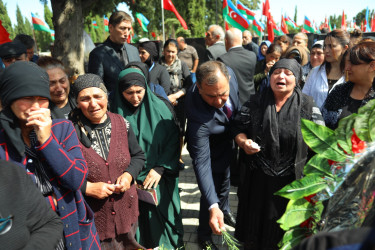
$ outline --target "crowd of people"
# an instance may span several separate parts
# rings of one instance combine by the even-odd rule
[[[212,240],[212,233],[221,234],[225,224],[235,227],[235,236],[243,245],[243,249],[277,249],[283,233],[277,222],[285,210],[288,200],[273,194],[282,187],[303,176],[303,167],[313,154],[303,140],[301,129],[301,117],[335,130],[340,120],[355,112],[375,96],[375,40],[352,38],[348,32],[334,29],[322,40],[314,41],[309,49],[306,33],[298,33],[292,38],[284,34],[273,41],[252,42],[252,32],[231,28],[225,31],[218,25],[209,26],[206,33],[206,58],[199,58],[197,50],[181,37],[166,40],[162,48],[152,41],[141,42],[137,47],[126,43],[132,24],[132,18],[125,12],[115,11],[109,19],[109,37],[90,53],[87,72],[71,82],[61,61],[49,56],[36,57],[33,51],[34,43],[31,37],[19,35],[11,42],[0,45],[0,57],[4,65],[0,78],[0,172],[4,179],[0,185],[0,245],[10,249],[146,249],[154,248],[173,249],[184,248],[179,183],[179,173],[185,166],[180,154],[186,142],[201,195],[199,215],[198,242],[200,249],[218,249]],[[228,197],[231,184],[238,185],[238,211],[231,211]]]

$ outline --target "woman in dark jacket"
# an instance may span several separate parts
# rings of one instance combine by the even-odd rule
[[[94,214],[85,201],[80,190],[87,176],[87,167],[80,148],[75,129],[70,121],[63,119],[51,119],[51,113],[48,107],[50,101],[49,82],[48,74],[36,64],[29,62],[16,62],[4,70],[1,81],[1,101],[4,108],[0,114],[0,159],[14,162],[21,166],[30,176],[51,207],[60,217],[64,225],[64,232],[65,240],[59,243],[58,249],[99,249],[99,240],[94,222]]]
[[[165,67],[161,66],[157,61],[158,61],[158,51],[154,42],[150,41],[140,43],[139,48],[139,52],[141,60],[144,63],[148,66],[149,70],[150,79],[149,84],[152,83],[156,85],[160,85],[164,90],[166,95],[169,95],[170,93],[171,82],[170,81],[169,74]]]
[[[235,118],[233,130],[236,142],[242,150],[241,164],[243,164],[240,184],[238,191],[239,200],[235,236],[244,243],[245,249],[278,249],[277,245],[284,233],[276,221],[280,218],[286,209],[287,199],[274,195],[274,193],[297,178],[301,178],[303,167],[307,159],[308,148],[302,137],[300,122],[301,118],[308,119],[320,124],[324,124],[322,117],[311,98],[301,93],[298,83],[301,79],[301,67],[295,59],[280,59],[270,70],[270,87],[259,94],[251,96],[249,101],[245,103]]]
[[[170,75],[171,85],[171,90],[168,98],[174,107],[177,118],[179,124],[180,138],[180,163],[181,169],[184,165],[184,164],[181,158],[181,154],[183,145],[183,138],[185,131],[186,116],[184,108],[185,108],[184,101],[187,90],[191,87],[192,81],[189,70],[186,64],[178,58],[177,54],[178,52],[178,46],[177,41],[173,39],[170,39],[165,42],[164,47],[163,53],[164,55],[161,59],[161,65],[165,66]]]
[[[143,247],[136,242],[135,237],[139,212],[138,207],[138,197],[134,181],[144,166],[145,160],[144,154],[138,143],[130,124],[121,116],[107,111],[108,100],[107,91],[101,78],[93,74],[86,74],[78,77],[73,86],[77,108],[69,115],[75,126],[83,153],[89,169],[87,180],[82,189],[90,206],[94,212],[102,249],[142,249]]]
[[[330,92],[322,108],[322,113],[327,126],[333,129],[337,128],[339,121],[353,113],[357,113],[358,109],[364,105],[370,100],[375,98],[375,42],[361,42],[351,49],[346,57],[345,68],[349,81],[338,85]]]

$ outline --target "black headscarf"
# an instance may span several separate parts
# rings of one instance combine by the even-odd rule
[[[289,59],[283,58],[274,64],[269,73],[270,77],[273,74],[274,70],[278,69],[279,68],[284,68],[290,70],[294,75],[296,79],[296,85],[299,85],[300,82],[302,78],[301,78],[303,74],[301,65],[294,59]]]
[[[151,61],[157,60],[156,59],[158,55],[158,51],[156,46],[154,42],[150,41],[146,41],[148,42],[144,42],[139,45],[139,47],[141,47],[149,53],[150,55],[149,59],[151,59]]]
[[[22,138],[20,125],[17,118],[11,109],[11,104],[16,100],[25,97],[36,96],[45,97],[50,99],[49,84],[49,77],[45,70],[36,65],[35,63],[22,61],[14,63],[5,69],[1,78],[1,83],[0,88],[1,98],[4,108],[0,114],[0,126],[4,130],[7,142],[15,152],[17,156],[21,158],[27,155],[29,160],[33,162],[30,168],[36,177],[36,183],[43,195],[48,195],[52,192],[52,188],[45,170],[44,162],[40,161],[40,157],[36,151],[36,147],[38,143],[35,131],[31,131],[29,135],[30,143],[30,147],[26,146]]]
[[[9,142],[20,156],[24,156],[25,150],[24,144],[21,137],[21,131],[16,117],[10,107],[13,101],[25,97],[34,96],[47,97],[50,101],[49,82],[49,77],[45,70],[36,65],[37,64],[30,62],[20,61],[12,64],[4,70],[1,78],[0,89],[0,94],[3,107],[3,110],[0,114],[0,124],[9,140]]]
[[[76,100],[77,100],[78,94],[84,89],[92,87],[96,87],[102,90],[107,94],[108,92],[104,84],[104,82],[101,78],[101,77],[95,74],[87,73],[88,74],[81,75],[76,79],[72,87],[73,93]]]
[[[90,121],[82,112],[77,106],[76,108],[71,111],[68,118],[72,121],[77,133],[77,137],[78,137],[80,141],[85,147],[90,148],[92,144],[92,140],[91,135],[92,127],[96,127]],[[107,90],[102,80],[99,76],[94,74],[88,73],[89,74],[80,75],[76,80],[73,85],[72,89],[75,96],[76,100],[78,100],[78,94],[83,90],[87,88],[94,87],[101,89],[105,93],[107,94]]]

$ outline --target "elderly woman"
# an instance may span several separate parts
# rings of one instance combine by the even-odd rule
[[[74,99],[70,93],[70,83],[66,72],[63,63],[59,60],[55,58],[47,56],[39,57],[37,64],[45,70],[49,76],[49,82],[50,82],[49,86],[51,98],[51,102],[58,108],[59,112],[63,113],[65,119],[68,119],[68,114],[69,116],[70,111],[76,107],[76,103]]]
[[[184,108],[184,97],[187,91],[190,87],[192,85],[192,81],[189,70],[187,65],[177,57],[178,47],[177,41],[173,39],[168,39],[164,45],[163,56],[161,59],[161,65],[165,66],[170,76],[171,86],[171,90],[168,96],[169,101],[173,104],[179,125],[180,137],[180,168],[184,168],[184,164],[181,158],[181,154],[183,145],[183,138],[185,130],[186,116]]]
[[[235,235],[239,240],[244,242],[245,249],[277,249],[277,245],[281,238],[283,233],[276,221],[280,218],[285,210],[288,200],[272,194],[287,184],[302,176],[303,167],[307,159],[308,148],[302,137],[300,123],[302,117],[324,125],[322,118],[311,97],[302,94],[298,86],[301,79],[301,68],[297,61],[292,59],[281,59],[272,68],[270,72],[270,87],[261,93],[250,97],[250,101],[244,104],[241,110],[235,118],[233,131],[236,142],[246,155],[242,159],[245,166],[238,192],[239,200]]]
[[[86,74],[78,77],[73,86],[77,108],[69,115],[75,126],[83,153],[89,170],[87,180],[82,189],[86,196],[86,200],[95,213],[95,219],[102,249],[143,249],[135,240],[135,233],[137,229],[138,212],[138,197],[134,182],[144,165],[145,159],[144,154],[138,143],[130,124],[121,116],[107,111],[108,98],[107,91],[101,78],[93,74]]]
[[[183,237],[183,229],[180,211],[180,199],[178,191],[178,167],[179,149],[178,128],[173,118],[173,115],[164,102],[154,95],[148,87],[146,79],[141,70],[137,68],[127,68],[120,73],[115,96],[114,103],[110,105],[113,111],[125,117],[133,128],[138,141],[146,156],[145,168],[142,170],[137,179],[137,183],[142,184],[145,189],[154,188],[157,194],[158,204],[157,206],[139,200],[139,207],[140,212],[139,219],[139,233],[137,238],[139,243],[148,248],[153,248],[161,246],[167,249],[176,249],[183,246],[182,235]]]
[[[345,81],[344,73],[344,69],[343,56],[345,52],[350,46],[350,40],[349,35],[346,31],[340,30],[333,30],[332,32],[328,33],[324,41],[324,52],[325,58],[324,62],[321,66],[313,68],[310,72],[307,78],[304,86],[302,92],[314,98],[314,100],[319,108],[321,108],[329,92],[337,85]]]
[[[346,58],[345,69],[347,73],[349,81],[341,84],[331,91],[326,100],[322,108],[322,112],[326,125],[334,130],[341,119],[353,113],[357,113],[358,109],[370,100],[375,98],[375,42],[361,42],[350,50]]]
[[[66,120],[51,120],[49,106],[50,97],[48,74],[35,64],[30,62],[16,62],[4,70],[1,81],[1,98],[4,109],[0,114],[0,159],[15,162],[23,168],[35,182],[38,188],[54,211],[60,216],[63,223],[65,240],[60,242],[58,249],[72,249],[99,249],[99,240],[93,218],[94,214],[83,199],[80,189],[87,176],[87,167],[81,151],[75,130],[70,121]]]
[[[150,80],[149,84],[152,83],[158,85],[160,85],[164,90],[166,95],[169,95],[170,93],[171,82],[170,81],[169,74],[165,67],[162,66],[157,62],[158,58],[158,51],[154,42],[150,41],[140,43],[139,48],[139,54],[142,62],[146,64],[148,66],[150,74]]]

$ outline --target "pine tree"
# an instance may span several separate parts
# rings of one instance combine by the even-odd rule
[[[20,34],[25,34],[30,35],[32,34],[28,34],[27,31],[28,30],[25,25],[24,17],[23,17],[19,7],[18,4],[16,10],[16,15],[17,25],[15,27],[15,31],[14,29],[15,35]]]
[[[0,0],[0,19],[2,22],[3,27],[5,28],[10,35],[10,39],[13,39],[15,36],[12,26],[11,21],[8,15],[7,9],[2,0]]]
[[[295,7],[294,21],[296,24],[297,22],[297,4]]]
[[[205,19],[204,21],[205,15],[205,11],[206,9],[204,0],[190,0],[189,4],[188,5],[188,12],[187,17],[188,15],[188,21],[187,19],[188,26],[191,30],[191,36],[194,37],[204,37],[205,31],[206,31],[205,26]]]

